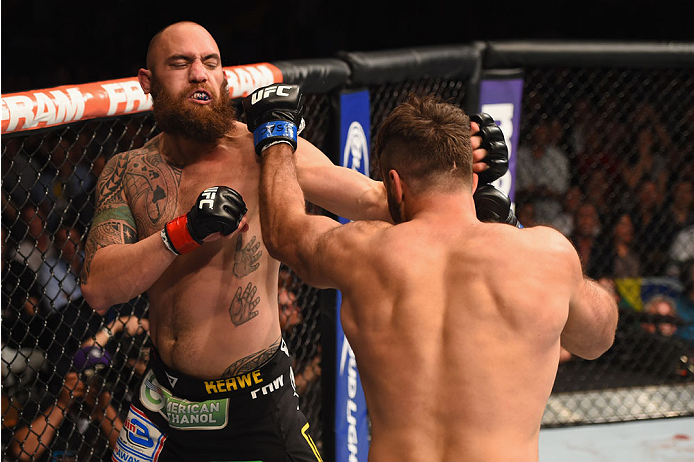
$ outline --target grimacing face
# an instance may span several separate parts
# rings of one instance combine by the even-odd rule
[[[197,24],[189,22],[182,22],[170,26],[155,36],[148,51],[147,64],[152,74],[156,76],[169,92],[175,94],[181,92],[191,84],[204,84],[213,91],[220,87],[225,78],[221,63],[221,56],[216,42],[206,29]],[[205,100],[190,100],[202,105],[207,104]]]
[[[235,119],[235,111],[231,103],[225,80],[217,93],[218,97],[210,95],[211,103],[206,105],[199,105],[189,102],[189,95],[192,91],[190,87],[175,95],[170,94],[153,75],[151,90],[153,101],[153,112],[155,120],[162,131],[175,135],[179,135],[185,138],[203,142],[212,142],[224,136],[231,128]]]
[[[233,124],[235,113],[230,101],[227,83],[221,64],[219,49],[212,36],[200,25],[189,22],[182,22],[170,26],[155,37],[148,52],[147,64],[151,68],[147,72],[149,79],[149,88],[153,101],[153,110],[155,119],[160,128],[165,132],[201,142],[211,142],[225,135]]]

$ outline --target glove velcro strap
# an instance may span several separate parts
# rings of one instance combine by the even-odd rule
[[[267,139],[272,138],[279,138],[288,140],[290,145],[296,148],[297,142],[297,129],[296,125],[290,122],[278,120],[264,123],[258,126],[253,132],[254,142],[255,146],[264,145]]]
[[[187,215],[182,215],[168,222],[163,230],[175,253],[179,254],[185,254],[201,246],[201,244],[195,241],[188,230],[187,223]],[[165,239],[163,235],[161,239]]]

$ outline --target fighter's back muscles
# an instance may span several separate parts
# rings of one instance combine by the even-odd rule
[[[85,299],[94,310],[103,314],[112,305],[125,302],[146,291],[159,277],[176,256],[166,249],[157,232],[138,241],[142,232],[139,228],[126,191],[127,175],[133,175],[147,181],[152,178],[168,177],[168,182],[180,182],[180,171],[163,163],[157,149],[158,140],[154,139],[138,150],[118,154],[108,161],[97,183],[95,214],[85,247],[86,259],[81,278],[82,290]],[[167,195],[176,188],[154,188],[158,194],[157,201],[153,201],[153,205],[171,203],[175,208],[176,200],[168,200]],[[162,218],[160,209],[158,218],[156,213],[148,215],[156,221]],[[136,173],[130,172],[133,168],[137,169]]]

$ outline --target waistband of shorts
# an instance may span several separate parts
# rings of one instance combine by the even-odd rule
[[[273,384],[279,377],[289,375],[292,361],[283,339],[281,345],[268,361],[253,370],[232,377],[206,380],[187,376],[167,366],[160,358],[154,347],[149,360],[149,367],[153,372],[158,382],[177,396],[186,399],[200,401],[212,399],[232,398],[248,398],[254,400],[268,394],[263,393],[263,389]]]

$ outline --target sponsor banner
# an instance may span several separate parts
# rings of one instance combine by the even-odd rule
[[[509,153],[509,169],[507,173],[492,184],[509,195],[514,202],[515,190],[516,155],[519,139],[523,79],[515,78],[497,78],[482,80],[480,84],[480,112],[489,113],[495,120],[504,134]]]
[[[169,390],[161,386],[155,377],[153,372],[149,370],[140,389],[140,400],[146,408],[162,415],[168,422],[171,427],[180,430],[216,430],[225,428],[228,422],[229,398],[193,402],[180,398],[175,397]]]
[[[75,85],[69,85],[46,89],[36,90],[2,95],[1,129],[3,134],[20,131],[32,130],[97,118],[137,113],[151,110],[152,104],[150,96],[144,94],[136,77]],[[282,81],[281,71],[275,66],[269,63],[260,63],[251,65],[223,67],[228,84],[231,98],[245,97],[257,88]]]
[[[367,460],[369,443],[368,416],[365,399],[358,372],[354,354],[345,336],[340,321],[341,294],[338,290],[336,313],[336,353],[335,428],[335,462],[355,462]],[[340,129],[341,165],[369,176],[370,164],[369,152],[370,138],[370,108],[368,91],[344,92],[340,95]],[[339,217],[340,222],[345,223],[350,221]]]

